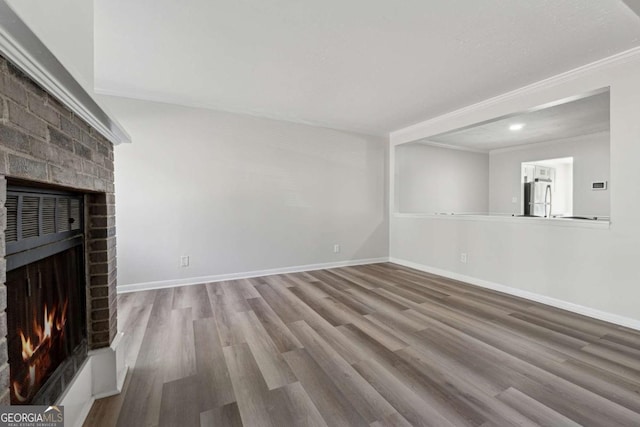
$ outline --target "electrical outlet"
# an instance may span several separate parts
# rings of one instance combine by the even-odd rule
[[[461,253],[460,256],[460,262],[466,264],[468,260],[468,256],[467,253]]]
[[[514,204],[518,203],[518,197],[514,196],[513,198],[512,196],[512,203]]]
[[[334,244],[333,251],[333,252],[337,254],[338,253],[340,253],[340,245],[338,244]]]
[[[181,256],[180,259],[180,266],[183,267],[189,267],[190,263],[190,261],[189,256]]]

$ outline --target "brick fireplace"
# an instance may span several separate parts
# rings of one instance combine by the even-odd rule
[[[7,185],[16,185],[72,192],[82,197],[84,208],[84,263],[83,267],[86,299],[86,335],[88,348],[92,350],[108,347],[116,336],[117,330],[115,218],[113,144],[6,60],[0,56],[0,207],[0,280],[5,284],[7,271],[5,230],[7,223]],[[0,404],[10,404],[10,367],[8,363],[7,322],[7,288],[3,284],[0,288]]]

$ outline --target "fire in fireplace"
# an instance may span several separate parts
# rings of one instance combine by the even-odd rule
[[[9,191],[7,199],[7,265],[7,340],[10,371],[10,392],[12,404],[53,404],[68,384],[86,353],[86,329],[85,272],[83,254],[83,240],[81,222],[81,199],[59,194],[35,194],[31,192]]]
[[[66,314],[68,306],[68,298],[60,311],[55,305],[50,308],[45,305],[41,324],[34,312],[33,327],[34,342],[32,342],[32,334],[28,332],[26,338],[23,331],[19,330],[21,342],[22,356],[25,366],[28,366],[28,372],[23,370],[26,374],[26,378],[14,379],[11,384],[12,388],[12,397],[17,401],[22,403],[27,402],[32,394],[41,387],[44,381],[50,374],[58,355],[65,352],[60,350],[64,348],[64,328],[66,321]]]

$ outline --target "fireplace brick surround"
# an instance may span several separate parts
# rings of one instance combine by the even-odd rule
[[[87,279],[87,325],[89,348],[96,349],[109,346],[117,332],[115,207],[114,184],[114,160],[112,143],[41,88],[0,55],[0,207],[0,281],[4,284],[6,280],[5,244],[7,179],[85,193],[86,238],[85,243],[85,268]],[[0,404],[9,404],[9,369],[7,351],[7,320],[6,316],[7,296],[6,286],[0,285]]]

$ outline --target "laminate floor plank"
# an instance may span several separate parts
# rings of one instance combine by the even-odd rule
[[[298,288],[305,292],[305,294],[313,298],[318,299],[331,296],[329,294],[325,293],[323,289],[317,286],[318,281],[314,280],[313,282],[304,280],[301,275],[292,274],[288,274],[284,276],[293,286],[290,287]]]
[[[412,281],[403,279],[398,277],[393,278],[389,278],[389,283],[396,289],[402,289],[411,293],[419,295],[424,298],[429,299],[440,299],[445,298],[451,295],[451,293],[443,292],[443,289],[439,289],[435,286],[427,286],[424,284],[419,284]],[[395,289],[387,287],[386,290],[393,292]]]
[[[212,296],[217,295],[222,295],[224,294],[224,290],[222,288],[221,282],[212,282],[204,284],[204,285],[207,291],[208,297],[209,295],[210,300],[213,300]]]
[[[154,290],[147,290],[143,291],[131,292],[118,295],[119,303],[121,302],[124,307],[127,307],[128,305],[135,306],[139,306],[150,305],[154,304],[155,298],[158,292]],[[121,298],[131,298],[131,301],[120,301]]]
[[[332,273],[332,270],[318,270],[307,273],[312,277],[319,281],[321,281],[327,285],[332,287],[338,290],[344,291],[352,288],[352,287],[357,284],[353,284],[343,278]],[[362,289],[368,289],[371,287],[369,286]]]
[[[595,334],[586,333],[575,329],[542,319],[537,316],[521,312],[514,312],[510,314],[510,316],[517,319],[558,333],[567,336],[572,337],[586,344],[589,343],[593,343],[601,341],[601,337]]]
[[[444,380],[448,387],[453,388],[458,399],[462,400],[481,414],[486,419],[499,425],[509,425],[536,426],[534,422],[495,398],[477,385],[468,379],[463,377],[460,372],[454,373],[447,373],[432,364],[432,360],[421,352],[409,347],[398,352],[401,358],[426,375],[444,375],[446,379]],[[469,369],[464,372],[468,373]]]
[[[346,397],[363,417],[370,423],[382,419],[386,416],[394,413],[395,409],[365,380],[325,341],[308,325],[302,321],[290,325],[294,333],[303,344],[311,356],[339,388],[344,391]]]
[[[640,384],[640,372],[622,363],[618,360],[612,360],[611,357],[604,357],[598,354],[593,354],[583,350],[583,346],[581,346],[569,337],[541,332],[536,325],[525,323],[527,322],[518,322],[519,327],[516,329],[511,329],[510,332],[517,334],[525,341],[538,343],[548,348],[550,352],[556,352],[564,355],[565,359],[570,358],[605,369],[615,375],[622,376]],[[502,321],[496,323],[495,329],[504,330],[505,328]],[[620,358],[623,358],[624,354],[620,354]]]
[[[274,344],[281,353],[293,350],[302,347],[302,345],[285,324],[282,320],[266,302],[261,298],[253,298],[247,300],[253,311],[266,330]]]
[[[560,310],[554,307],[548,307],[532,306],[525,311],[529,314],[532,314],[542,319],[549,321],[586,333],[595,334],[601,337],[607,333],[610,329],[610,326],[596,319],[590,319],[589,324],[585,323],[583,318],[579,315]]]
[[[254,358],[261,372],[263,378],[269,390],[281,387],[296,381],[295,377],[286,363],[275,345],[271,340],[267,332],[253,311],[238,313],[240,325],[242,332]]]
[[[499,317],[501,318],[512,313],[513,311],[503,308],[497,308],[489,304],[471,299],[455,295],[446,297],[445,303],[448,307],[451,307],[475,316],[481,319],[493,320]]]
[[[458,425],[446,418],[445,414],[441,413],[432,403],[421,398],[412,391],[408,386],[381,365],[372,359],[367,359],[353,366],[401,415],[414,426],[435,426],[433,427],[447,426],[454,427]]]
[[[550,347],[567,348],[577,350],[582,349],[589,344],[589,342],[554,330],[538,324],[525,321],[510,315],[504,316],[496,316],[496,318],[491,320],[492,323],[497,323],[502,327],[517,332],[521,335],[544,344]]]
[[[640,349],[636,348],[633,346],[628,345],[618,342],[610,340],[607,336],[604,336],[595,343],[606,348],[615,353],[618,353],[638,359],[640,358]]]
[[[501,350],[548,372],[609,399],[614,402],[640,413],[640,385],[629,378],[617,375],[601,367],[597,367],[598,363],[592,365],[565,357],[557,358],[552,351],[526,341],[510,333],[506,334],[500,329],[489,329],[483,328],[481,323],[473,324],[452,323],[458,330],[463,331],[470,337],[476,338],[483,342],[490,344],[497,350]],[[458,332],[451,326],[443,326],[435,330],[441,330],[450,335]],[[465,348],[469,347],[471,340],[467,339],[465,343]]]
[[[349,275],[353,278],[364,281],[365,283],[370,284],[378,288],[394,288],[394,286],[378,274],[373,274],[369,273],[361,268],[362,267],[346,267],[340,270],[344,273]]]
[[[526,416],[541,426],[546,427],[554,427],[558,426],[569,427],[581,427],[579,424],[564,416],[558,413],[516,389],[510,386],[508,389],[498,395],[497,398],[514,409]]]
[[[199,383],[199,390],[200,412],[223,407],[236,401],[226,363],[221,363],[224,359],[223,347],[219,336],[215,319],[211,318],[194,320],[195,354],[197,375]]]
[[[197,371],[196,366],[195,340],[194,333],[193,321],[190,308],[180,309],[172,310],[169,316],[169,326],[166,331],[165,343],[171,343],[171,350],[166,349],[164,355],[164,362],[162,371],[165,382],[174,381],[189,376],[195,375]]]
[[[244,311],[249,311],[251,308],[245,300],[242,300],[246,305],[240,303],[232,296],[225,294],[219,295],[215,294],[210,296],[214,316],[222,345],[225,346],[244,343],[245,339],[240,328],[240,322],[238,314]]]
[[[602,339],[617,343],[640,351],[640,333],[634,333],[633,331],[625,330],[615,329],[609,332],[602,336]]]
[[[480,372],[484,380],[493,382],[499,387],[504,387],[510,383],[515,385],[523,392],[529,390],[531,396],[550,407],[565,415],[570,414],[574,419],[589,420],[595,420],[601,423],[607,419],[620,420],[620,425],[632,425],[631,421],[634,417],[634,413],[627,408],[610,401],[604,405],[605,398],[599,395],[574,384],[491,346],[479,340],[470,339],[461,333],[453,334],[445,334],[440,331],[425,330],[419,333],[432,343],[436,343],[441,348],[448,347],[449,351],[443,354],[453,358],[455,354],[460,354],[466,349],[474,355],[475,371]],[[553,389],[565,399],[559,400],[551,398],[549,393],[545,393],[544,389]],[[586,403],[585,407],[578,412],[575,408]],[[483,384],[483,390],[490,390],[489,384]],[[421,347],[419,351],[426,353],[425,347]],[[432,354],[430,359],[437,359]],[[474,384],[482,384],[476,380]]]
[[[152,308],[151,304],[142,306],[133,306],[126,326],[122,326],[129,332],[123,336],[121,345],[123,345],[125,354],[124,356],[125,364],[129,367],[134,366],[142,344],[143,337],[147,328]]]
[[[130,374],[131,378],[125,394],[131,398],[124,398],[118,417],[117,425],[123,427],[134,425],[145,426],[154,426],[159,424],[162,389],[164,382],[164,366],[166,350],[166,332],[163,328],[154,326],[146,329],[142,342],[140,351],[135,365]],[[130,397],[135,395],[135,399]]]
[[[565,383],[561,388],[550,387],[541,380],[520,386],[521,391],[546,406],[582,425],[625,426],[630,427],[639,425],[640,417],[637,412],[632,411],[605,398],[577,386]],[[564,396],[560,399],[554,398],[553,395]]]
[[[332,269],[330,270],[326,270],[326,273],[331,276],[339,278],[343,281],[348,283],[348,289],[370,290],[378,287],[378,286],[354,275],[343,269]]]
[[[640,426],[640,332],[531,301],[390,263],[377,264],[284,274],[122,294],[117,297],[124,361],[130,367],[121,394],[95,401],[84,424],[88,427],[171,426],[407,426],[411,425],[458,426],[568,426],[581,425]]]
[[[326,300],[338,309],[343,309],[346,317],[349,321],[345,323],[352,324],[363,332],[371,337],[385,347],[393,351],[405,348],[408,344],[397,337],[397,335],[388,331],[372,322],[369,318],[355,315],[352,313],[348,313],[348,308],[340,303],[330,299]]]
[[[267,303],[273,310],[280,317],[284,323],[288,323],[300,320],[304,317],[297,311],[295,307],[288,303],[288,301],[280,296],[280,294],[270,285],[264,284],[262,285],[256,286],[256,289]]]
[[[352,345],[360,350],[359,358],[351,363],[352,366],[362,362],[364,360],[372,359],[382,361],[386,361],[395,359],[395,353],[384,346],[378,341],[374,339],[352,324],[348,324],[336,328]]]
[[[344,335],[340,333],[338,329],[334,327],[323,318],[319,317],[314,311],[313,315],[307,316],[304,320],[308,325],[327,342],[328,342],[335,351],[344,359],[351,364],[355,363],[360,360],[363,356],[360,349],[354,343],[349,341]]]
[[[124,293],[126,294],[119,295],[116,300],[117,303],[120,308],[118,311],[118,322],[120,327],[125,328],[130,327],[129,316],[130,318],[130,312],[137,307],[140,307],[144,305],[135,304],[133,303],[135,299],[135,293]],[[152,302],[146,305],[151,306]]]
[[[291,313],[295,313],[298,319],[290,321],[284,321],[288,324],[299,320],[303,320],[309,325],[339,353],[344,358],[350,363],[354,363],[360,357],[358,349],[336,330],[330,322],[312,309],[306,304],[295,296],[289,289],[278,283],[272,283],[269,288],[274,292],[275,298],[271,301],[266,301],[271,305],[273,301],[272,309],[282,318],[292,318]],[[269,292],[265,292],[265,295],[271,296]]]
[[[500,345],[496,346],[487,345],[485,341],[477,340],[454,329],[441,330],[426,330],[416,334],[434,343],[441,344],[448,343],[454,353],[450,357],[455,358],[455,353],[462,354],[468,352],[472,354],[478,370],[497,380],[500,387],[504,387],[508,384],[519,385],[521,380],[528,384],[528,377],[523,377],[524,373],[535,374],[537,378],[545,379],[545,383],[559,389],[566,389],[569,384],[574,384],[628,408],[640,412],[640,399],[638,399],[637,388],[629,385],[625,388],[623,384],[631,384],[625,379],[609,374],[606,381],[596,375],[590,367],[577,366],[569,361],[559,363],[548,358],[536,357],[530,353],[524,358],[522,353],[513,354],[508,347],[503,350]],[[457,339],[458,347],[451,343]],[[514,364],[519,367],[515,369],[510,369]],[[586,401],[590,397],[579,397]],[[566,396],[571,390],[563,392]]]
[[[433,299],[440,299],[447,298],[449,295],[445,293],[434,291],[427,288],[419,288],[419,287],[406,284],[398,284],[392,288],[384,288],[388,290],[388,291],[397,293],[397,294],[402,296],[415,302],[422,302],[426,300]]]
[[[228,311],[237,312],[249,311],[250,309],[246,301],[245,294],[246,285],[244,288],[239,285],[244,282],[236,281],[224,281],[219,283],[224,293],[223,299]],[[255,289],[251,285],[251,289]]]
[[[210,410],[200,413],[200,427],[241,427],[243,426],[237,403],[234,402],[215,409]]]
[[[159,427],[173,427],[177,426],[186,427],[198,427],[200,424],[200,415],[198,393],[198,377],[194,375],[190,377],[186,377],[173,381],[165,382],[163,385],[160,412]]]
[[[358,300],[346,291],[340,290],[320,280],[312,283],[314,286],[320,289],[329,296],[340,301],[348,307],[362,315],[375,312],[375,310],[370,306]]]
[[[287,288],[296,286],[296,281],[291,280],[289,276],[284,274],[280,274],[278,275],[274,275],[265,277],[261,280],[266,283],[275,287],[285,287]]]
[[[407,332],[416,331],[424,329],[429,326],[423,323],[406,316],[404,311],[397,313],[389,313],[383,312],[368,314],[364,317],[370,320],[372,319],[376,319],[380,322],[386,324],[393,331],[400,331]]]
[[[292,273],[288,274],[285,274],[281,277],[291,285],[290,287],[301,287],[307,289],[308,292],[315,293],[317,298],[328,297],[329,295],[324,294],[324,292],[316,286],[317,280],[310,276],[302,273]],[[305,278],[309,276],[309,279]]]
[[[485,319],[472,316],[458,309],[439,303],[426,302],[415,308],[419,315],[413,314],[427,321],[432,319],[452,327],[468,331],[472,334],[481,335],[483,339],[496,345],[512,345],[518,341],[521,347],[514,347],[514,351],[518,352],[526,348],[530,351],[534,351],[544,357],[551,357],[558,361],[563,361],[580,351],[564,345],[561,340],[556,340],[549,338],[550,334],[540,333],[540,329],[535,329],[535,325],[519,323],[504,319],[489,322]],[[518,328],[514,329],[504,326],[504,323],[510,321],[512,325],[524,326],[525,330]],[[538,335],[533,335],[526,333],[533,328]],[[439,327],[437,322],[434,326]]]
[[[155,291],[156,293],[149,319],[149,325],[152,327],[159,327],[157,328],[167,327],[169,323],[169,315],[172,309],[174,289],[170,288],[171,289],[162,289]]]
[[[370,424],[371,427],[410,427],[412,426],[403,416],[398,413],[391,414],[393,415],[388,416],[383,419]]]
[[[278,407],[280,410],[270,412],[275,425],[282,426],[298,426],[321,427],[329,427],[323,418],[315,405],[308,395],[304,388],[299,382],[295,382],[276,389],[269,392],[269,399],[274,408]]]
[[[259,369],[247,344],[241,344],[224,347],[224,357],[229,370],[234,391],[243,425],[252,426],[278,426],[272,422],[269,411],[273,409],[269,407],[268,393],[268,389]]]
[[[241,297],[245,299],[256,298],[261,296],[256,290],[254,284],[257,282],[250,279],[241,279],[236,281],[229,282],[238,288],[240,292]]]
[[[613,345],[604,345],[600,343],[594,343],[583,346],[581,350],[592,355],[598,356],[615,363],[622,365],[639,372],[640,374],[640,351],[624,348],[617,347]]]
[[[469,298],[477,301],[481,301],[500,308],[506,308],[514,312],[518,311],[522,312],[538,303],[502,294],[478,293],[464,292],[461,296]]]
[[[368,426],[369,423],[359,414],[343,393],[308,353],[305,349],[299,349],[282,354],[289,365],[314,404],[317,408],[325,421],[330,426]]]
[[[332,310],[327,304],[324,298],[318,299],[314,298],[302,289],[295,287],[293,287],[289,290],[312,310],[329,322],[333,326],[343,325],[350,322],[345,317],[341,311]]]
[[[579,361],[570,359],[560,364],[550,363],[543,366],[546,370],[558,376],[576,384],[599,395],[628,408],[636,412],[640,413],[640,384],[623,377],[616,375],[592,365],[589,365]]]
[[[213,316],[211,305],[206,286],[203,284],[175,288],[173,299],[173,309],[182,308],[191,308],[192,315],[193,319],[209,318]]]
[[[383,311],[402,311],[410,308],[406,304],[402,304],[391,298],[388,298],[385,294],[391,291],[384,289],[375,288],[371,290],[364,290],[353,288],[347,291],[356,299],[374,308],[376,312]],[[381,292],[385,290],[385,293]]]
[[[432,296],[437,298],[450,295],[451,294],[443,292],[444,287],[430,287],[425,280],[416,279],[414,276],[405,276],[403,270],[392,270],[382,267],[379,265],[372,265],[362,266],[364,270],[380,277],[388,281],[389,284],[393,286],[398,286],[402,285],[410,287],[415,290],[419,290],[434,291]]]
[[[430,375],[425,375],[424,369],[419,369],[413,364],[401,358],[402,353],[383,352],[378,354],[375,359],[380,363],[404,384],[405,384],[426,403],[434,406],[449,420],[460,426],[479,426],[488,421],[472,399],[465,399],[466,395],[461,395],[458,389],[451,384],[443,373],[435,371]]]

